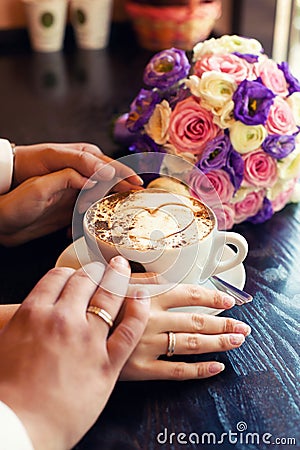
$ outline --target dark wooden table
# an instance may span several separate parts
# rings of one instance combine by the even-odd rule
[[[300,283],[299,269],[300,253],[300,206],[290,205],[263,225],[241,224],[234,229],[244,235],[249,244],[249,254],[245,262],[247,278],[246,289],[255,296],[252,303],[223,314],[243,320],[252,327],[252,334],[240,349],[213,356],[226,364],[226,370],[216,377],[206,380],[179,382],[124,382],[118,384],[101,418],[76,447],[77,450],[139,450],[192,448],[211,449],[300,449],[300,404],[299,387],[300,365],[299,355]],[[33,54],[25,44],[23,48],[0,49],[0,135],[20,144],[53,141],[59,142],[88,141],[97,144],[108,154],[116,157],[124,152],[112,139],[111,131],[114,118],[126,111],[131,101],[141,86],[142,69],[152,54],[136,47],[131,34],[119,35],[116,31],[107,50],[88,52],[78,51],[70,40],[64,52],[51,55]],[[57,258],[70,241],[65,230],[14,249],[0,248],[0,303],[16,303],[21,301],[41,276],[54,265]],[[201,357],[189,357],[190,362]]]

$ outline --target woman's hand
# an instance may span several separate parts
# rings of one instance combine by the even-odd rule
[[[35,287],[6,326],[0,331],[0,399],[13,409],[25,426],[33,443],[34,448],[46,450],[55,448],[62,449],[72,448],[94,423],[105,405],[125,362],[134,349],[143,332],[149,313],[149,299],[146,290],[135,289],[132,299],[127,298],[122,319],[115,328],[110,331],[107,322],[94,314],[87,312],[87,306],[92,305],[105,309],[115,321],[124,300],[130,275],[129,265],[122,257],[113,258],[107,269],[100,263],[92,263],[76,271],[69,268],[57,268],[50,271]]]
[[[249,326],[242,322],[234,319],[190,312],[179,312],[169,311],[170,308],[193,306],[202,306],[220,309],[230,309],[235,303],[233,298],[219,291],[212,290],[199,286],[182,284],[172,288],[166,286],[165,292],[156,296],[154,292],[163,292],[162,285],[146,285],[151,294],[151,312],[147,327],[137,347],[122,370],[121,380],[149,380],[160,379],[179,380],[203,378],[210,377],[224,370],[224,365],[216,361],[199,362],[195,363],[177,362],[171,360],[158,360],[159,356],[166,355],[168,346],[168,332],[173,332],[176,338],[175,355],[192,355],[224,351],[239,347],[251,331]]]

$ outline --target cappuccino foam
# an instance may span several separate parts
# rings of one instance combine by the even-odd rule
[[[211,232],[215,225],[214,217],[206,206],[194,198],[154,189],[141,191],[113,194],[93,204],[88,210],[85,218],[87,227],[90,233],[100,239],[111,244],[142,251],[152,249],[183,247],[197,242],[203,239]]]

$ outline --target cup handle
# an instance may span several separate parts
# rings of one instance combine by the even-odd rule
[[[213,273],[216,274],[223,272],[232,268],[243,262],[247,255],[248,251],[248,244],[246,239],[241,235],[237,233],[233,232],[219,232],[216,242],[217,245],[222,243],[222,254],[224,249],[224,244],[230,244],[234,246],[237,251],[230,257],[224,260],[215,260],[215,269]],[[219,258],[222,256],[218,250],[215,254],[215,258]]]
[[[243,262],[248,252],[248,244],[245,238],[241,235],[237,233],[233,232],[219,231],[217,230],[213,238],[213,243],[208,256],[207,260],[209,263],[205,264],[204,268],[200,269],[201,274],[199,278],[199,282],[202,283],[206,281],[210,276],[226,271],[234,267]],[[232,253],[232,255],[224,260],[222,260],[222,256],[224,252],[225,244],[231,244],[237,249],[236,253]]]

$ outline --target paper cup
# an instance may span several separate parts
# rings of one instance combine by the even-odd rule
[[[27,21],[30,40],[33,49],[38,52],[51,52],[60,51],[63,46],[68,0],[22,0],[25,10]]]
[[[106,47],[108,43],[110,30],[113,0],[70,0],[70,4],[71,22],[73,26],[78,47],[82,49],[102,49]]]

